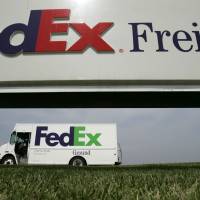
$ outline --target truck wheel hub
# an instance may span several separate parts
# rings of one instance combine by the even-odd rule
[[[5,160],[3,164],[6,165],[13,165],[14,163],[12,159],[8,159],[6,160]]]

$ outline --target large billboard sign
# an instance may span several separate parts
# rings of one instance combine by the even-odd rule
[[[55,1],[45,0],[41,1],[27,0],[23,0],[19,2],[8,0],[2,0],[0,9],[2,16],[0,23],[0,85],[12,84],[23,82],[23,84],[30,83],[37,84],[37,82],[56,82],[59,86],[59,81],[67,85],[71,81],[77,82],[91,81],[98,87],[99,81],[109,81],[114,84],[120,81],[128,82],[132,81],[136,86],[138,82],[148,86],[148,81],[163,81],[168,84],[178,81],[182,81],[182,85],[194,82],[200,82],[200,17],[199,10],[200,2],[196,0],[187,1],[177,0],[162,1],[156,0],[147,1],[143,0],[138,1],[130,0],[126,0],[126,2],[113,0],[65,0]]]

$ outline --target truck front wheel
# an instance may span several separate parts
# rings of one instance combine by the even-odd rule
[[[76,156],[78,157],[74,157],[70,160],[69,165],[72,166],[80,167],[85,166],[87,165],[86,160],[82,157]]]
[[[6,156],[2,159],[1,164],[6,165],[15,165],[16,163],[15,158],[13,156],[9,155],[10,156]]]

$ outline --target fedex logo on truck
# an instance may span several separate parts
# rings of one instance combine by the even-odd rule
[[[45,143],[49,146],[53,147],[59,145],[60,145],[64,147],[71,146],[102,146],[99,140],[101,133],[85,133],[85,127],[83,126],[79,127],[78,125],[77,127],[71,126],[68,134],[67,132],[59,134],[55,132],[47,132],[48,130],[48,126],[38,126],[36,129],[35,146],[40,146],[41,142],[41,139],[45,139]]]
[[[20,23],[13,24],[4,29],[0,34],[0,51],[5,54],[9,54],[13,55],[17,54],[21,52],[27,53],[31,53],[35,52],[38,53],[61,52],[79,53],[84,51],[89,47],[91,47],[98,52],[114,52],[113,48],[103,39],[102,40],[102,35],[106,32],[113,26],[113,22],[104,22],[98,23],[92,28],[85,23],[56,23],[55,20],[62,19],[68,20],[70,16],[70,9],[49,9],[47,10],[32,10],[30,14],[28,25]],[[51,41],[52,34],[67,34],[69,29],[71,28],[80,35],[80,39],[74,43],[71,47],[68,48],[67,41]],[[24,40],[21,44],[16,46],[12,45],[10,41],[13,35],[18,32],[22,32],[24,35]]]

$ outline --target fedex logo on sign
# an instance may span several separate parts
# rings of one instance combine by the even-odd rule
[[[48,127],[46,126],[38,126],[36,129],[35,146],[40,146],[41,140],[42,138],[45,139],[45,143],[49,146],[54,147],[52,146],[57,146],[58,144],[64,147],[71,146],[101,146],[99,139],[101,135],[101,133],[94,133],[96,134],[89,133],[85,133],[85,127],[70,127],[70,129],[69,133],[63,133],[59,134],[55,132],[53,132],[47,133],[48,129]]]
[[[27,53],[31,53],[35,52],[38,53],[59,52],[81,53],[89,47],[91,47],[98,52],[114,52],[113,48],[103,39],[102,40],[102,35],[106,32],[113,26],[113,22],[102,22],[97,24],[92,28],[85,23],[59,23],[53,22],[57,19],[70,19],[70,9],[53,9],[51,10],[32,10],[30,14],[28,25],[20,23],[13,24],[4,29],[0,34],[0,51],[5,54],[9,54],[13,55],[17,54],[21,52]],[[68,48],[67,41],[51,41],[52,34],[67,34],[69,28],[71,28],[80,35],[80,39],[74,43],[71,47]],[[22,32],[24,35],[24,40],[21,44],[16,46],[12,45],[10,41],[12,37],[16,32]]]

